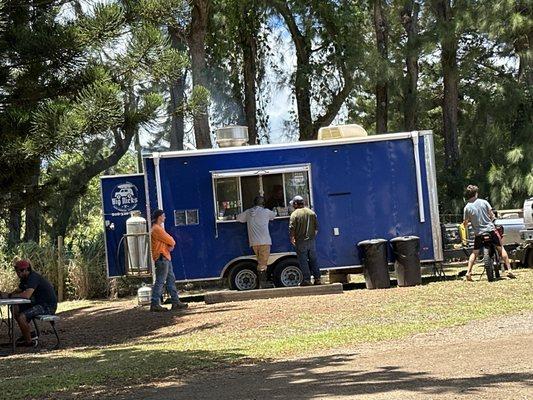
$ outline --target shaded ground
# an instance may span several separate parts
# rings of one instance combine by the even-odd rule
[[[472,323],[462,327],[447,329],[419,335],[403,340],[377,344],[359,346],[353,349],[321,354],[311,357],[254,365],[236,367],[202,373],[188,379],[179,379],[142,386],[110,390],[92,395],[102,399],[243,399],[461,399],[533,399],[533,312]]]
[[[297,399],[384,398],[482,398],[527,399],[532,388],[531,347],[533,326],[533,270],[517,271],[518,279],[469,283],[458,280],[432,283],[415,287],[370,291],[366,290],[348,291],[341,295],[311,296],[299,298],[282,298],[211,305],[193,302],[187,312],[150,313],[146,308],[137,307],[134,300],[94,302],[66,302],[61,304],[59,328],[62,344],[58,351],[46,350],[53,342],[49,331],[41,336],[43,347],[36,350],[20,350],[14,355],[0,359],[0,399],[84,398],[91,399],[184,399],[195,398],[248,399],[293,398]]]

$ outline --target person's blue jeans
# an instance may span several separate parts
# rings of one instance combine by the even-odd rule
[[[160,257],[155,263],[155,282],[152,289],[151,305],[159,305],[163,290],[164,285],[170,295],[173,304],[179,301],[179,296],[175,281],[176,281],[171,261],[164,258],[165,257]]]
[[[297,241],[295,246],[298,260],[303,274],[304,281],[310,281],[311,275],[313,275],[315,279],[320,279],[321,275],[318,267],[316,251],[315,240],[314,239],[308,240]]]

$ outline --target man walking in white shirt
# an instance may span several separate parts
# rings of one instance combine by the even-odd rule
[[[268,226],[269,222],[275,218],[276,214],[274,211],[264,208],[264,196],[256,196],[254,199],[254,207],[246,210],[237,216],[237,220],[242,223],[247,223],[247,227],[249,240],[249,244],[257,257],[258,264],[257,266],[260,288],[268,288],[267,277],[267,268],[271,245],[272,243]]]

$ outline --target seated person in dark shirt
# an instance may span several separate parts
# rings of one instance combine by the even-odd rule
[[[53,287],[49,281],[33,270],[29,261],[25,260],[19,260],[14,264],[15,271],[20,281],[19,288],[11,293],[0,293],[1,297],[31,299],[32,303],[28,304],[17,305],[13,307],[14,316],[19,326],[23,336],[16,342],[22,346],[33,346],[38,338],[32,337],[30,325],[32,319],[39,315],[47,315],[55,313],[57,306],[57,298]]]

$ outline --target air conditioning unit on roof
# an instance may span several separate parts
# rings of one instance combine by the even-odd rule
[[[248,139],[248,130],[247,126],[226,126],[228,127],[223,127],[216,130],[217,134],[216,141],[219,147],[229,147],[242,146],[247,145]]]
[[[368,135],[365,129],[359,125],[355,124],[346,124],[348,125],[343,125],[323,127],[319,129],[318,136],[318,140],[322,140],[337,139],[355,137],[363,137]]]

